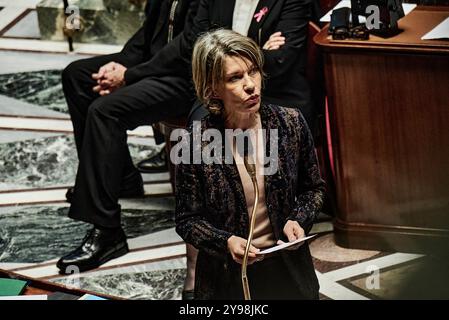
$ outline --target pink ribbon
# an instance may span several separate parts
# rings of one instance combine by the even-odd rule
[[[254,18],[256,18],[256,21],[259,22],[260,22],[262,18],[268,11],[268,7],[263,7],[259,12],[254,15]]]

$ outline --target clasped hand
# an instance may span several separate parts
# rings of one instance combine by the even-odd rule
[[[93,87],[93,91],[98,93],[102,96],[109,94],[112,92],[125,85],[124,76],[125,72],[127,69],[126,67],[118,63],[114,62],[111,62],[101,67],[97,73],[92,74],[92,78],[97,81],[97,85]]]

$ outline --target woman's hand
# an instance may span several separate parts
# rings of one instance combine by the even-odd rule
[[[263,49],[268,50],[276,50],[280,48],[281,46],[285,44],[285,37],[282,36],[281,32],[276,32],[272,34],[265,44],[264,43]]]
[[[228,249],[231,254],[234,261],[240,264],[244,263],[243,262],[243,258],[246,246],[247,240],[243,238],[235,236],[231,236],[227,241],[228,245]],[[263,259],[263,256],[256,256],[256,253],[261,250],[251,245],[250,246],[248,256],[248,265]]]
[[[289,220],[288,220],[284,227],[283,231],[289,242],[291,242],[304,237],[305,235],[304,229],[301,227],[297,221]],[[301,242],[296,245],[286,248],[288,250],[295,250],[299,248],[304,242]],[[281,244],[284,243],[282,240],[278,240],[277,244]]]

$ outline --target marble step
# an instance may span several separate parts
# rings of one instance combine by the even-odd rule
[[[54,202],[65,202],[65,194],[67,191],[67,187],[54,188],[31,190],[22,190],[3,192],[0,193],[0,206],[9,206],[29,204],[56,203]],[[171,183],[167,181],[167,182],[148,183],[144,184],[145,196],[157,196],[172,195],[172,188]]]
[[[18,116],[2,115],[0,118],[0,129],[15,129],[40,131],[53,132],[69,133],[73,132],[73,127],[71,121],[68,119],[54,119],[38,117],[28,117]],[[151,126],[141,126],[127,133],[131,136],[148,137],[153,137],[153,131]]]
[[[79,274],[84,275],[90,273],[112,269],[125,267],[164,260],[169,260],[184,257],[186,252],[186,245],[181,241],[167,244],[161,246],[150,246],[146,248],[133,249],[127,254],[121,257],[112,260],[104,264],[100,268]],[[22,275],[42,279],[55,279],[61,277],[57,268],[56,263],[58,259],[55,259],[44,263],[11,270]]]

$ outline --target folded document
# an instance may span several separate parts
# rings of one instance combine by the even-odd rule
[[[317,234],[301,238],[291,242],[287,242],[264,250],[258,252],[257,255],[261,255],[271,253],[280,250],[284,249],[297,244],[304,241],[312,238],[316,236],[316,235]]]

